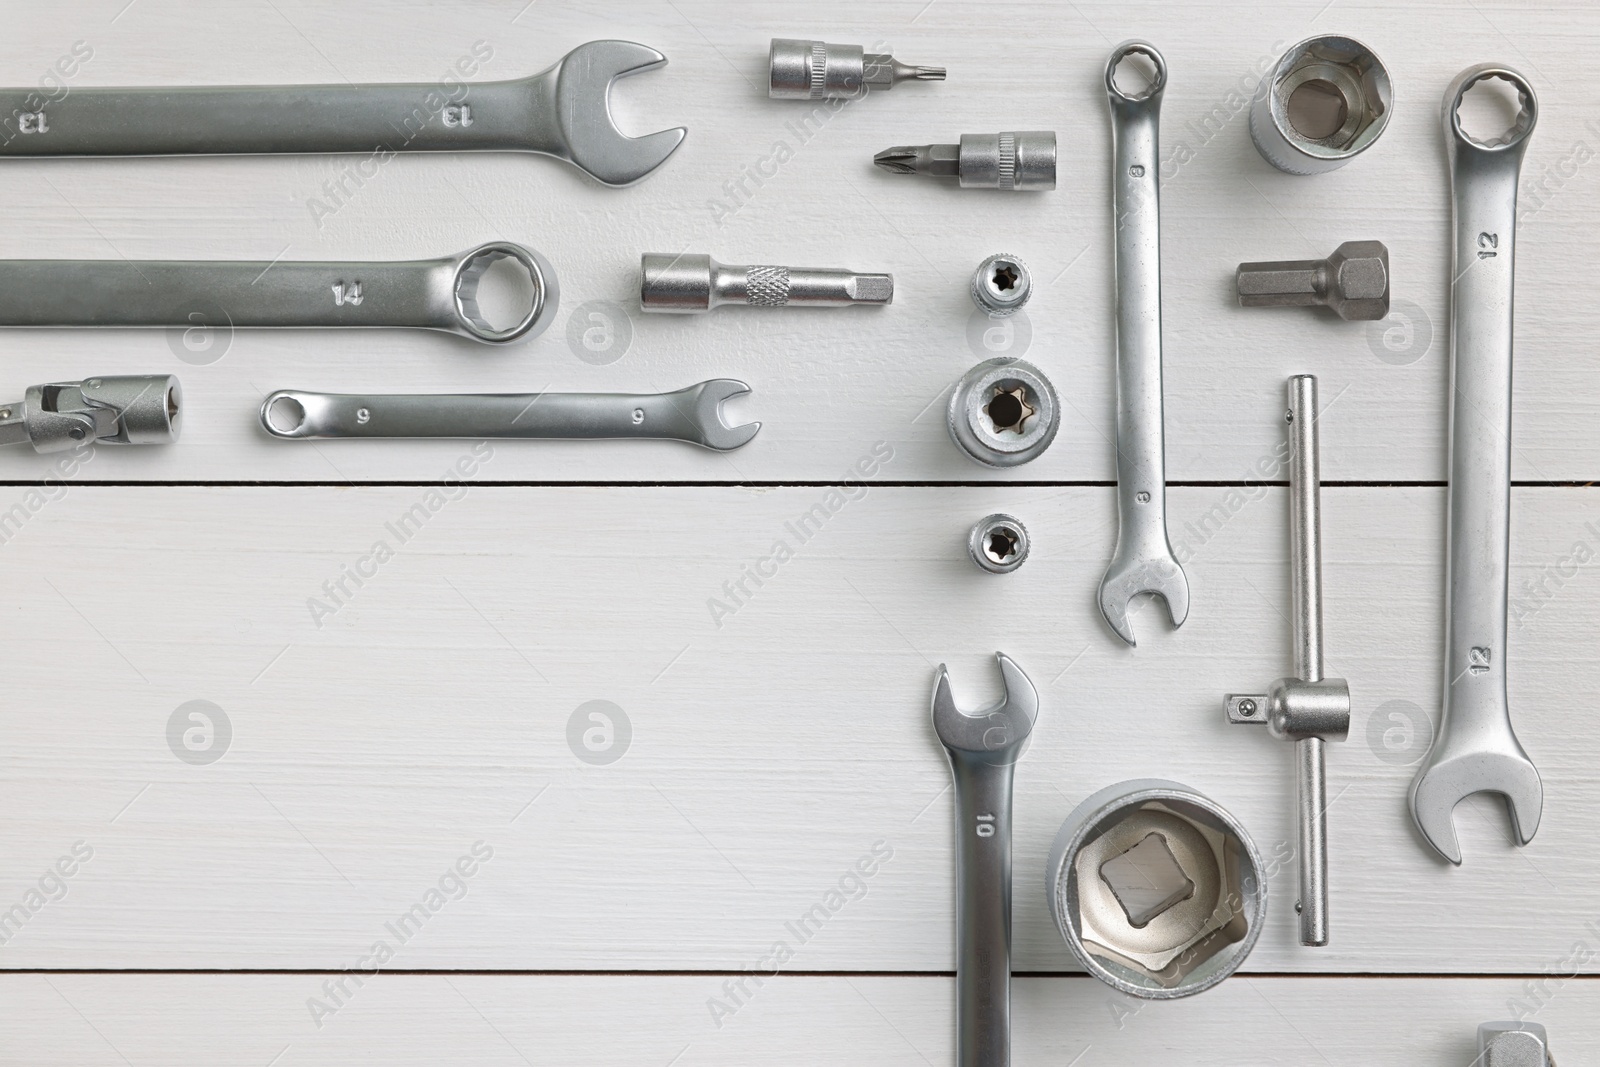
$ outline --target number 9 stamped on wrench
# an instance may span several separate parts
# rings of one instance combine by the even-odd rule
[[[1462,859],[1452,811],[1465,796],[1486,791],[1504,795],[1518,844],[1528,844],[1537,830],[1542,811],[1542,782],[1512,728],[1506,686],[1515,233],[1518,180],[1524,151],[1537,120],[1537,99],[1525,77],[1506,67],[1483,65],[1467,69],[1452,82],[1444,97],[1443,118],[1453,190],[1454,250],[1451,319],[1452,372],[1444,704],[1438,734],[1410,793],[1410,807],[1420,832],[1442,856],[1458,866]],[[1518,93],[1519,113],[1513,125],[1497,138],[1482,142],[1463,131],[1458,109],[1467,90],[1489,78],[1507,83]]]
[[[1152,44],[1128,40],[1112,51],[1104,73],[1112,121],[1115,260],[1117,287],[1117,490],[1119,530],[1115,554],[1099,588],[1099,606],[1109,626],[1131,646],[1137,644],[1127,615],[1130,601],[1143,592],[1164,598],[1174,627],[1181,626],[1188,614],[1189,590],[1186,576],[1173,554],[1166,532],[1161,338],[1158,129],[1161,100],[1168,74],[1164,59]],[[1129,96],[1116,85],[1117,69],[1129,55],[1142,56],[1155,66],[1153,81],[1144,93]]]

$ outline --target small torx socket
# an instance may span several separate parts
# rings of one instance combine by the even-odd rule
[[[819,41],[775,38],[771,40],[769,55],[769,96],[774,99],[818,100],[835,98],[852,99],[863,97],[871,90],[888,90],[903,80],[945,80],[946,72],[943,67],[913,66],[898,62],[889,54],[867,53],[859,46],[832,44]]]
[[[1239,304],[1244,307],[1329,306],[1344,320],[1381,320],[1387,316],[1390,302],[1390,280],[1387,248],[1379,241],[1354,241],[1341,244],[1327,260],[1315,260],[1243,263],[1237,268],[1236,281]]]
[[[875,165],[893,173],[956,178],[961,188],[986,188],[1013,191],[1052,190],[1056,183],[1057,141],[1054,131],[1023,131],[962,135],[958,144],[937,144],[917,146],[898,146],[877,153],[874,158]]]
[[[725,303],[764,307],[800,306],[811,307],[842,307],[860,304],[885,305],[893,302],[893,275],[834,269],[791,268],[782,266],[721,264],[707,255],[645,253],[641,258],[640,310],[659,313],[702,313]]]

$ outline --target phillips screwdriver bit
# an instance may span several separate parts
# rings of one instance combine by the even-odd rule
[[[875,165],[893,173],[916,174],[957,179],[961,187],[1026,191],[1054,189],[1056,181],[1057,143],[1054,131],[1024,131],[982,135],[970,134],[961,136],[959,144],[939,144],[916,146],[897,146],[878,153],[874,158]]]
[[[641,311],[664,313],[698,313],[726,303],[765,307],[797,306],[838,307],[860,304],[883,305],[893,302],[893,278],[890,274],[862,273],[840,269],[818,269],[760,265],[723,265],[706,255],[646,253],[641,258]]]
[[[774,38],[769,53],[770,82],[768,95],[774,99],[820,100],[833,98],[854,99],[866,96],[869,90],[889,90],[898,82],[907,80],[942,81],[947,76],[944,67],[913,66],[898,62],[891,54],[867,53],[859,46],[832,44],[819,41]]]

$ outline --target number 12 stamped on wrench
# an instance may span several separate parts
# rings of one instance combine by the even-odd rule
[[[1457,802],[1476,792],[1503,794],[1518,844],[1532,840],[1542,814],[1542,782],[1511,726],[1506,679],[1513,342],[1514,251],[1518,181],[1523,154],[1537,120],[1537,99],[1525,78],[1509,68],[1485,65],[1467,69],[1450,84],[1444,100],[1444,125],[1453,190],[1454,254],[1451,319],[1450,465],[1444,706],[1437,737],[1411,789],[1410,806],[1419,830],[1436,851],[1455,865],[1463,861],[1452,817]],[[1458,108],[1468,89],[1487,79],[1510,84],[1519,98],[1519,115],[1509,130],[1493,140],[1481,141],[1463,131]]]
[[[1129,646],[1137,644],[1128,617],[1129,602],[1140,593],[1158,594],[1165,600],[1174,626],[1182,626],[1189,609],[1189,589],[1185,574],[1174,556],[1166,532],[1161,338],[1158,133],[1160,106],[1167,76],[1165,61],[1154,45],[1131,40],[1114,49],[1105,68],[1105,82],[1112,119],[1115,262],[1117,285],[1117,383],[1116,448],[1119,531],[1115,554],[1099,588],[1099,605],[1108,624]],[[1130,55],[1142,56],[1155,67],[1150,88],[1135,96],[1125,93],[1117,86],[1117,70]]]

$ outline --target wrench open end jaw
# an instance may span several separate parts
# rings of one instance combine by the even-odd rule
[[[990,757],[992,762],[1015,762],[1037,719],[1039,704],[1038,692],[1022,669],[1003,652],[995,654],[1005,688],[999,701],[973,712],[964,712],[955,703],[946,666],[942,664],[938,669],[932,704],[933,725],[941,743],[949,750],[971,756]]]
[[[1462,799],[1479,792],[1499,793],[1504,797],[1517,843],[1525,846],[1535,836],[1542,814],[1542,784],[1538,771],[1513,738],[1516,752],[1465,752],[1453,756],[1441,751],[1413,782],[1409,803],[1416,825],[1432,847],[1453,864],[1460,867],[1463,858],[1453,821],[1453,810]]]
[[[761,427],[760,421],[730,427],[722,420],[721,405],[727,400],[747,394],[752,390],[745,382],[731,379],[712,379],[682,390],[700,433],[699,445],[719,451],[729,451],[743,446],[755,437]]]
[[[1184,624],[1189,610],[1190,594],[1185,573],[1170,552],[1163,555],[1145,555],[1129,558],[1119,553],[1108,569],[1099,589],[1098,602],[1107,624],[1131,647],[1137,644],[1129,621],[1128,609],[1134,597],[1144,593],[1159,596],[1166,604],[1174,629]]]
[[[591,41],[574,49],[541,78],[553,74],[559,124],[566,143],[566,156],[572,163],[605,185],[616,187],[631,185],[646,177],[670,157],[686,138],[686,128],[679,127],[634,138],[623,134],[616,126],[610,110],[610,89],[616,79],[650,71],[667,64],[666,56],[652,48],[626,40]]]

